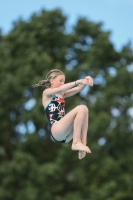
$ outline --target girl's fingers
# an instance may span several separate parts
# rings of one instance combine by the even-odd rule
[[[84,77],[86,78],[89,85],[92,86],[93,86],[93,80],[90,76],[86,76],[88,77]]]

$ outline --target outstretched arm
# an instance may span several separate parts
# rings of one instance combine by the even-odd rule
[[[54,94],[59,93],[63,93],[71,88],[73,88],[75,86],[79,85],[81,82],[81,80],[76,80],[78,81],[75,81],[68,83],[65,84],[60,86],[61,87],[53,88],[49,88],[45,90],[44,91],[45,95],[48,96],[52,96]]]
[[[68,90],[63,93],[64,98],[66,98],[74,95],[78,93],[83,90],[86,86],[87,85],[93,86],[93,80],[90,76],[86,76],[88,77],[85,77],[85,79],[81,79],[81,82],[78,86]]]
[[[79,92],[87,85],[93,86],[93,79],[90,77],[88,76],[84,79],[82,79],[72,82],[59,86],[61,87],[55,88],[49,88],[44,91],[46,96],[52,96],[52,95],[60,92],[61,94],[62,92],[65,97],[72,96],[77,93]],[[78,87],[75,87],[76,86]]]
[[[87,85],[80,84],[79,85],[64,92],[63,94],[64,98],[70,97],[78,93],[83,90],[86,86]]]

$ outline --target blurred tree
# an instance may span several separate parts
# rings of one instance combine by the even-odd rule
[[[133,160],[132,156],[133,130],[133,94],[132,90],[133,86],[133,53],[129,43],[119,52],[116,51],[110,41],[110,32],[106,32],[102,30],[102,23],[93,23],[84,18],[79,18],[76,24],[70,32],[67,31],[66,23],[67,17],[62,14],[61,9],[51,11],[42,10],[38,15],[34,13],[28,21],[19,20],[14,25],[13,29],[6,35],[0,34],[0,78],[1,82],[0,99],[0,118],[1,122],[0,131],[1,135],[0,140],[0,199],[5,200],[30,200],[45,199],[66,200],[70,199],[83,200],[101,200],[105,199],[110,200],[132,200],[133,176],[132,168]],[[32,89],[31,85],[45,78],[48,72],[53,68],[57,68],[63,71],[66,75],[66,82],[72,81],[90,74],[94,79],[94,86],[91,88],[87,87],[84,91],[72,98],[66,99],[67,108],[67,112],[79,104],[86,104],[90,111],[88,144],[92,151],[92,155],[87,155],[85,159],[79,161],[75,152],[71,151],[71,144],[63,145],[52,141],[49,136],[50,131],[46,120],[41,102],[42,89]]]

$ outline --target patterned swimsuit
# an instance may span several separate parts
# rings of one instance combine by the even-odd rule
[[[45,110],[46,116],[50,126],[51,127],[62,118],[64,117],[65,113],[65,101],[63,97],[56,96],[55,93],[52,97],[51,101],[49,103],[44,110]],[[65,143],[65,140],[61,141],[59,142]],[[52,134],[51,135],[56,142],[57,140],[56,141]]]

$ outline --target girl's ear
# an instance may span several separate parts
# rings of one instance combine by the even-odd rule
[[[50,78],[50,82],[52,85],[54,80],[52,78],[51,80]]]

